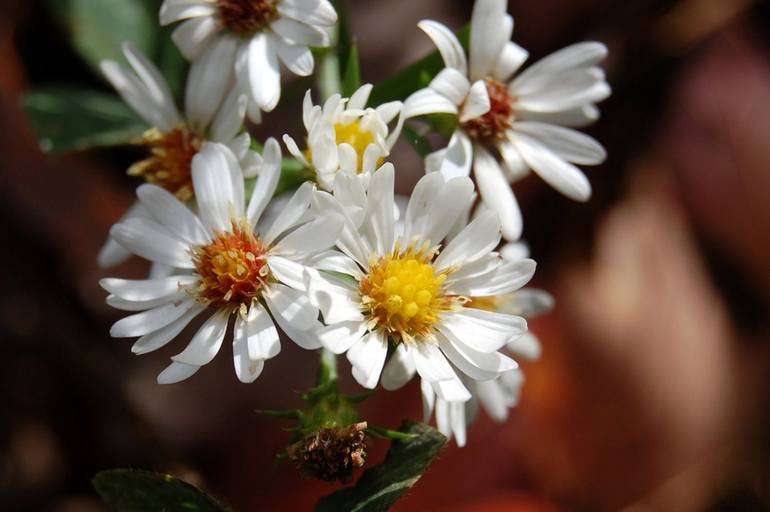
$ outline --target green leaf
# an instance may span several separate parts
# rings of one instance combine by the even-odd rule
[[[22,99],[23,107],[32,130],[37,137],[42,150],[49,153],[59,153],[102,146],[125,144],[139,136],[147,127],[123,102],[118,96],[84,89],[62,88],[50,88],[30,92]]]
[[[160,474],[142,470],[117,469],[99,472],[91,482],[102,499],[116,512],[180,511],[199,512],[225,512],[229,509],[195,487],[167,474]]]
[[[123,40],[132,41],[136,46],[152,58],[157,56],[160,38],[160,28],[158,18],[159,1],[155,0],[49,0],[48,5],[55,17],[70,35],[75,49],[93,69],[98,71],[99,63],[103,58],[124,62],[120,47]]]
[[[407,421],[401,426],[400,431],[415,436],[407,440],[394,440],[385,460],[381,465],[367,470],[353,487],[343,489],[321,499],[316,508],[317,512],[347,511],[352,512],[376,512],[389,510],[403,494],[415,484],[433,461],[447,441],[446,437],[430,427],[424,424]]]
[[[436,51],[404,69],[395,75],[381,82],[374,87],[370,96],[369,104],[375,106],[394,100],[403,100],[412,93],[427,86],[430,81],[444,66],[443,60],[437,51]],[[467,52],[470,29],[468,25],[457,32],[458,38]]]
[[[420,156],[425,157],[431,152],[431,148],[426,139],[409,126],[404,125],[402,129],[402,133],[406,140],[410,143]]]
[[[352,41],[346,63],[342,81],[342,88],[341,93],[343,97],[351,97],[361,85],[360,63],[359,58],[357,45],[355,41]]]

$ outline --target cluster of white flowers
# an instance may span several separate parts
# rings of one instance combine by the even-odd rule
[[[241,382],[254,382],[268,360],[280,354],[279,330],[304,349],[323,349],[348,356],[356,382],[367,388],[397,389],[419,374],[426,419],[435,414],[438,428],[464,445],[466,425],[480,402],[494,419],[502,421],[517,400],[523,377],[513,357],[537,358],[540,343],[528,332],[525,318],[552,308],[553,299],[544,291],[521,289],[534,275],[535,264],[520,241],[522,219],[510,185],[531,169],[569,197],[584,200],[591,194],[587,179],[573,164],[598,164],[604,159],[604,150],[594,140],[570,128],[597,119],[596,104],[610,93],[598,64],[607,51],[600,43],[583,43],[555,53],[515,76],[528,53],[510,40],[513,24],[502,0],[478,0],[472,13],[469,56],[449,28],[429,20],[419,24],[437,45],[446,65],[427,87],[403,100],[367,107],[372,85],[363,85],[348,99],[337,94],[314,106],[309,90],[304,100],[302,120],[307,133],[305,151],[289,135],[282,136],[290,154],[314,176],[279,204],[272,202],[281,174],[281,150],[276,139],[268,139],[259,155],[244,124],[245,117],[258,121],[280,98],[279,61],[298,76],[313,73],[311,46],[326,46],[337,15],[328,0],[165,0],[159,13],[162,25],[181,21],[172,38],[191,63],[182,116],[159,70],[129,43],[123,49],[133,72],[106,61],[101,69],[127,103],[151,126],[140,141],[152,154],[128,171],[148,181],[137,189],[138,202],[112,229],[99,261],[110,267],[133,253],[153,263],[146,280],[102,279],[111,306],[132,313],[112,325],[111,336],[135,338],[132,352],[142,355],[167,345],[198,316],[207,316],[186,346],[157,378],[160,384],[186,380],[214,358],[230,336],[235,372]],[[428,156],[425,171],[405,205],[394,196],[395,166],[387,161],[407,119],[439,113],[457,115],[457,127],[447,147]]]

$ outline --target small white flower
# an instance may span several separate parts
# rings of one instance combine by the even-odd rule
[[[212,313],[182,352],[172,357],[172,364],[158,376],[158,383],[173,383],[187,378],[213,359],[223,344],[230,318],[234,317],[233,352],[236,376],[243,382],[253,382],[262,370],[265,360],[277,355],[281,347],[274,322],[302,348],[313,349],[321,347],[312,334],[320,328],[317,308],[311,304],[305,293],[292,287],[292,282],[302,280],[307,268],[301,262],[309,256],[333,245],[342,227],[343,217],[332,213],[316,216],[310,221],[308,213],[315,189],[309,182],[300,187],[269,229],[262,233],[254,230],[276,187],[280,173],[280,148],[273,138],[265,144],[264,165],[249,203],[245,206],[243,174],[232,152],[221,144],[207,142],[193,159],[192,176],[198,207],[197,215],[167,191],[154,185],[144,184],[136,191],[140,201],[149,214],[147,218],[131,218],[114,226],[111,235],[134,254],[182,271],[178,274],[158,279],[141,280],[103,279],[100,284],[110,293],[106,302],[120,310],[139,312],[115,322],[110,331],[113,337],[139,337],[132,347],[133,353],[144,354],[164,346],[177,336],[195,317],[206,311]]]
[[[583,126],[597,119],[600,113],[594,104],[610,96],[604,73],[597,65],[608,53],[602,43],[589,42],[572,45],[541,60],[518,74],[529,52],[510,41],[514,20],[507,13],[505,0],[476,0],[471,20],[469,57],[454,34],[442,24],[428,20],[418,23],[437,46],[446,66],[425,89],[416,92],[404,102],[404,118],[436,113],[457,114],[459,123],[446,149],[430,155],[425,163],[428,170],[439,170],[448,177],[468,176],[472,166],[483,202],[500,214],[505,239],[514,241],[520,237],[522,229],[521,213],[509,183],[519,179],[532,170],[552,186],[572,199],[584,201],[591,196],[591,186],[584,174],[574,164],[595,165],[604,161],[606,154],[602,146],[590,137],[570,128]]]
[[[255,176],[262,158],[250,148],[251,139],[248,133],[242,130],[246,107],[246,97],[229,90],[229,77],[220,75],[216,65],[217,51],[209,51],[197,62],[191,66],[186,88],[184,115],[178,110],[168,85],[157,68],[131,43],[125,42],[122,50],[133,71],[127,70],[114,61],[102,61],[101,66],[102,71],[124,100],[150,127],[137,142],[147,147],[151,156],[129,167],[128,175],[143,177],[148,182],[161,186],[183,201],[191,200],[193,196],[193,184],[191,174],[191,162],[206,141],[218,142],[230,147],[248,177]],[[98,259],[100,266],[107,268],[125,261],[131,254],[111,238],[101,250]],[[132,217],[147,217],[148,213],[138,202],[128,211],[123,220]],[[154,266],[155,275],[161,275],[169,269]]]
[[[381,379],[384,389],[397,389],[411,379],[416,371],[442,399],[453,402],[469,400],[470,395],[450,363],[472,379],[490,379],[517,366],[514,361],[498,352],[508,340],[527,332],[526,322],[522,317],[464,307],[468,297],[498,295],[516,290],[530,279],[536,267],[531,259],[506,264],[494,250],[500,240],[500,224],[495,212],[488,211],[481,214],[441,250],[439,245],[461,214],[469,209],[473,196],[473,184],[468,177],[447,180],[439,173],[428,174],[417,183],[404,215],[402,233],[397,234],[394,211],[393,166],[387,163],[373,174],[366,192],[359,180],[347,173],[339,173],[335,181],[334,197],[319,193],[317,199],[333,209],[337,199],[348,219],[336,246],[342,251],[322,254],[313,264],[317,268],[353,276],[350,281],[320,272],[313,273],[308,285],[310,297],[320,308],[327,326],[319,332],[319,338],[326,348],[336,353],[346,352],[353,367],[353,376],[363,387],[374,388]],[[390,361],[385,364],[389,346],[394,348]]]
[[[336,12],[329,0],[164,0],[160,10],[160,24],[165,25],[183,21],[172,33],[172,38],[184,56],[191,61],[196,61],[211,46],[223,47],[218,65],[223,75],[231,73],[234,68],[239,90],[249,93],[249,118],[258,122],[260,115],[259,109],[270,112],[277,105],[281,92],[279,60],[293,73],[300,76],[307,76],[313,73],[314,60],[309,47],[327,47],[331,41],[325,28],[334,25],[337,20]]]
[[[454,436],[458,446],[464,446],[466,439],[466,427],[475,419],[480,405],[495,422],[503,422],[507,419],[509,410],[518,403],[521,388],[524,382],[524,375],[520,368],[515,367],[490,380],[474,380],[463,378],[471,394],[471,399],[466,403],[449,402],[434,393],[432,386],[423,382],[421,387],[423,399],[424,421],[428,422],[435,409],[436,423],[438,430],[448,437]],[[498,312],[530,318],[551,310],[554,303],[553,297],[545,291],[531,288],[523,288],[511,293],[486,297],[472,297],[466,307]],[[540,355],[540,343],[532,331],[511,339],[506,345],[506,349],[513,357],[528,360],[538,359]],[[508,262],[522,261],[528,257],[528,250],[523,243],[509,243],[501,249],[501,256]]]
[[[303,153],[293,138],[285,134],[283,139],[291,154],[315,172],[317,181],[321,188],[331,191],[336,174],[341,170],[360,176],[366,183],[371,175],[389,154],[400,133],[400,126],[390,132],[388,125],[400,114],[402,105],[400,101],[389,102],[374,108],[365,108],[373,85],[366,84],[361,87],[349,98],[343,98],[338,94],[333,95],[321,106],[312,104],[310,90],[306,93],[303,104],[303,122],[307,132],[307,150]]]

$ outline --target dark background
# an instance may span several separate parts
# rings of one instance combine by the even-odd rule
[[[570,203],[533,176],[516,186],[526,216],[525,234],[540,265],[535,283],[556,295],[556,311],[530,323],[545,347],[541,361],[524,364],[527,378],[521,403],[502,426],[482,416],[471,428],[466,449],[451,445],[397,509],[474,511],[643,510],[770,510],[768,450],[770,443],[770,346],[767,327],[770,286],[770,10],[766,2],[743,0],[545,0],[508,2],[516,21],[514,40],[530,50],[533,60],[573,42],[598,38],[611,48],[605,68],[615,93],[602,105],[603,119],[589,131],[609,149],[606,164],[585,170],[596,190],[590,204]],[[19,106],[24,90],[53,83],[73,83],[109,89],[78,58],[40,1],[1,0],[0,21],[0,506],[3,510],[104,511],[88,483],[95,472],[112,467],[138,467],[172,472],[211,491],[238,510],[305,510],[334,487],[302,479],[289,467],[274,464],[274,456],[289,438],[283,422],[258,415],[255,410],[298,405],[297,393],[312,384],[317,357],[287,343],[253,386],[237,383],[227,350],[186,383],[161,388],[154,380],[179,345],[140,358],[130,354],[129,342],[109,339],[108,328],[120,315],[106,306],[96,280],[107,275],[140,276],[146,269],[136,260],[111,273],[97,269],[94,258],[109,228],[131,202],[136,183],[123,174],[136,154],[125,149],[47,158],[37,148]],[[431,50],[429,41],[414,25],[427,16],[457,28],[469,19],[471,2],[448,1],[369,0],[349,3],[352,27],[360,43],[364,79],[375,82]],[[362,407],[367,421],[395,428],[403,417],[419,418],[419,393],[415,383],[396,393],[379,392]],[[401,144],[395,154],[401,192],[407,193],[422,172],[411,148]],[[297,128],[296,110],[269,113],[257,133],[275,135]],[[358,392],[342,362],[346,390]],[[371,453],[378,462],[387,445],[379,441]]]

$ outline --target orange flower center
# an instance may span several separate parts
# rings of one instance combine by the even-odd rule
[[[277,11],[276,6],[279,0],[218,0],[219,14],[223,24],[232,32],[240,36],[249,37],[260,30],[277,17]]]
[[[488,145],[502,139],[506,130],[511,127],[514,116],[514,100],[509,93],[506,84],[492,79],[485,80],[490,102],[490,110],[482,116],[470,120],[463,124],[465,131],[474,139]]]
[[[182,201],[187,201],[193,197],[193,191],[191,173],[191,163],[193,158],[199,151],[204,141],[203,137],[185,127],[181,127],[165,133],[153,128],[144,133],[139,144],[147,146],[151,154],[149,158],[136,163],[129,168],[128,174],[132,176],[141,176],[148,182],[158,185],[173,193]]]
[[[219,306],[247,306],[259,296],[269,276],[266,255],[266,249],[259,238],[255,236],[249,224],[245,220],[238,223],[233,220],[231,232],[218,233],[210,244],[194,248],[193,260],[196,270],[200,277],[199,287],[192,293],[203,302]]]

